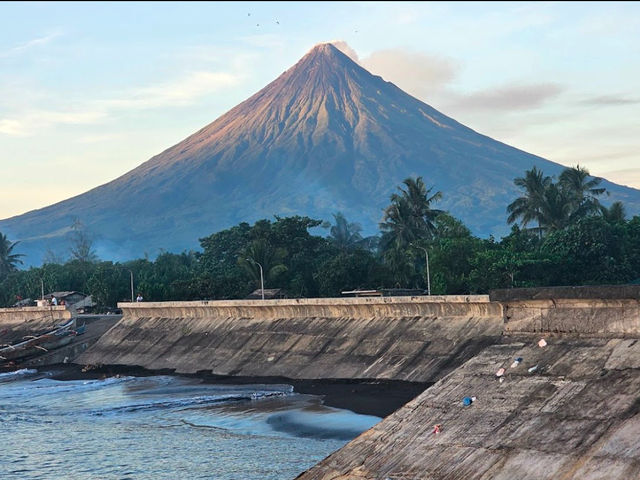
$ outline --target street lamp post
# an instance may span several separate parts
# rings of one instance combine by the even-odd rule
[[[428,295],[431,295],[430,284],[429,260],[427,248],[422,247],[411,243],[410,245],[416,248],[422,249],[423,250],[425,254],[426,264],[427,284],[427,289]]]
[[[41,282],[41,300],[44,300],[44,283],[42,278],[40,278]]]
[[[133,272],[130,270],[129,269],[130,274],[130,278],[131,296],[131,301],[133,304],[134,300],[134,287]]]
[[[263,269],[261,264],[253,259],[251,259],[247,258],[247,261],[251,261],[259,266],[260,270],[261,290],[261,299],[264,300],[264,286]]]

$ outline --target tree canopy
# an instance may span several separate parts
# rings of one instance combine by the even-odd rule
[[[81,224],[74,224],[69,236],[71,256],[66,261],[51,253],[43,266],[19,270],[23,256],[15,251],[20,242],[13,242],[0,232],[0,306],[10,306],[19,298],[39,298],[43,285],[46,291],[74,290],[93,295],[95,301],[105,308],[131,299],[131,279],[136,289],[149,301],[244,298],[260,286],[260,266],[266,288],[279,288],[289,297],[339,296],[346,290],[388,288],[430,288],[433,294],[486,293],[496,288],[600,284],[620,284],[640,280],[640,217],[627,218],[624,205],[617,201],[606,207],[600,200],[608,192],[580,166],[564,170],[556,180],[534,167],[513,181],[522,194],[507,206],[507,223],[512,224],[511,233],[498,241],[474,236],[466,226],[447,212],[432,207],[443,195],[433,187],[427,187],[422,177],[407,178],[389,198],[389,205],[381,212],[380,235],[363,236],[361,225],[351,222],[340,212],[333,214],[333,223],[303,216],[277,217],[259,220],[252,224],[244,222],[200,239],[200,250],[177,253],[161,252],[154,261],[144,258],[121,263],[99,260],[93,250],[90,232]],[[321,226],[325,227],[326,237],[317,232]]]

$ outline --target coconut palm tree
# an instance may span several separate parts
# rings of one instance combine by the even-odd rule
[[[258,285],[260,285],[260,266],[263,268],[264,282],[272,282],[282,273],[288,269],[283,263],[287,255],[287,251],[283,248],[276,248],[263,238],[252,241],[246,248],[238,258],[238,264],[244,268],[251,275]]]
[[[605,188],[597,187],[603,179],[590,177],[588,170],[578,165],[576,167],[568,168],[563,171],[559,178],[559,185],[565,193],[570,204],[571,214],[571,220],[576,220],[585,216],[600,213],[602,207],[597,197],[603,194],[608,193]]]
[[[541,238],[544,226],[543,211],[543,205],[545,201],[545,191],[552,183],[552,179],[534,166],[531,170],[526,171],[524,177],[514,179],[514,184],[523,190],[523,195],[507,206],[507,211],[509,214],[507,221],[510,224],[514,223],[519,219],[523,229],[530,223],[536,221],[538,233]]]
[[[412,225],[410,210],[407,202],[402,199],[391,204],[385,209],[383,221],[379,225],[382,232],[381,242],[383,251],[392,248],[404,248],[415,240],[415,230]]]
[[[24,262],[19,258],[25,256],[22,254],[13,253],[13,250],[20,242],[10,242],[5,234],[0,233],[0,279],[4,278],[11,272],[17,270],[17,264],[21,264]]]
[[[394,193],[390,196],[391,204],[385,209],[383,220],[379,225],[383,233],[383,247],[387,248],[393,245],[399,248],[405,248],[414,241],[432,239],[436,230],[434,220],[443,211],[431,208],[431,204],[441,199],[443,194],[439,191],[431,194],[433,187],[427,189],[422,177],[408,178],[402,181],[406,188],[398,187],[399,193]]]
[[[625,221],[626,213],[623,202],[616,201],[608,208],[602,205],[600,210],[602,215],[605,219],[611,223],[616,223]]]
[[[539,223],[547,232],[559,230],[563,229],[575,220],[573,213],[573,195],[555,183],[550,183],[545,189],[539,205]]]
[[[338,248],[343,251],[349,250],[355,247],[362,239],[360,232],[363,228],[357,223],[349,223],[343,213],[339,212],[332,215],[335,221],[335,225],[331,226],[329,240]]]

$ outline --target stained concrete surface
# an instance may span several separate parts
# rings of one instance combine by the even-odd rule
[[[338,299],[332,303],[323,298],[321,302],[275,301],[238,303],[226,302],[145,305],[121,304],[125,314],[123,319],[77,360],[83,364],[137,365],[150,369],[174,369],[178,373],[195,373],[201,371],[219,375],[248,376],[276,376],[298,379],[332,378],[337,379],[384,379],[414,382],[434,382],[485,347],[495,342],[502,332],[502,310],[499,304],[490,304],[485,297],[472,298],[428,299],[414,297],[401,299]]]
[[[639,354],[636,340],[548,338],[548,346],[540,349],[537,336],[528,338],[505,338],[501,344],[489,347],[438,382],[418,397],[298,478],[302,480],[359,478],[364,479],[485,480],[640,479],[640,374],[637,357],[629,354],[629,348]],[[475,396],[476,400],[469,406],[463,406],[465,396]],[[495,374],[501,367],[506,369],[503,383]],[[510,367],[516,357],[523,357],[523,362],[515,368]],[[441,433],[433,434],[435,424],[441,424]],[[537,365],[535,373],[528,369]]]
[[[547,480],[634,480],[640,478],[640,311],[636,291],[627,289],[596,296],[597,290],[571,289],[546,291],[512,292],[490,299],[481,297],[378,299],[325,299],[300,301],[194,302],[159,304],[123,304],[124,317],[79,358],[78,362],[129,365],[180,372],[256,378],[274,376],[296,379],[377,379],[436,383],[340,450],[298,477],[302,479]],[[476,397],[469,407],[463,404],[464,397]],[[441,433],[433,434],[434,424],[441,424]],[[520,356],[524,361],[512,368],[513,361]],[[548,344],[543,348],[537,344],[542,337]],[[500,368],[506,369],[502,378],[496,375]]]

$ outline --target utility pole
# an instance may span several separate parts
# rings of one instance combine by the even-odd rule
[[[134,285],[133,272],[130,270],[129,269],[130,275],[130,279],[131,297],[131,301],[133,304],[134,300]]]
[[[416,248],[422,249],[425,253],[426,267],[427,285],[427,289],[428,295],[431,295],[430,284],[429,260],[427,248],[422,247],[411,243],[410,245]]]
[[[263,268],[261,264],[253,259],[247,258],[246,260],[254,263],[258,265],[260,269],[261,290],[261,297],[263,301],[264,299],[264,285]]]

